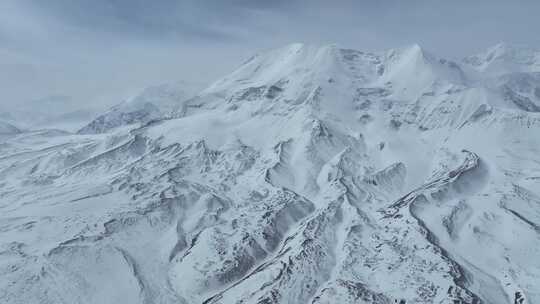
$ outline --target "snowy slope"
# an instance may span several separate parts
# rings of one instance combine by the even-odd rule
[[[78,131],[80,134],[103,133],[115,128],[126,125],[135,124],[144,124],[157,119],[166,117],[184,101],[194,95],[196,88],[185,83],[179,84],[168,84],[149,87],[145,89],[138,95],[113,107],[105,113],[99,116]]]
[[[119,107],[118,113],[146,112],[155,115],[153,124],[132,123],[113,115],[114,126],[102,123],[76,135],[50,131],[28,132],[4,139],[0,147],[0,303],[501,303],[540,303],[540,212],[540,114],[507,98],[506,86],[526,97],[534,98],[535,71],[519,70],[527,81],[514,83],[515,70],[493,72],[440,58],[416,45],[375,53],[324,46],[294,44],[254,56],[235,71],[192,97],[167,105],[168,116],[141,101]]]
[[[509,107],[531,112],[540,112],[540,50],[517,45],[512,45],[501,43],[479,54],[465,58],[463,61],[465,65],[478,73],[474,76],[480,79],[481,85],[494,93],[498,96],[491,97],[500,99],[500,104]]]
[[[519,72],[540,72],[540,50],[521,45],[513,45],[504,43],[500,43],[482,52],[472,56],[466,57],[463,61],[468,64],[483,72],[489,73],[493,75],[500,74],[505,74]]]

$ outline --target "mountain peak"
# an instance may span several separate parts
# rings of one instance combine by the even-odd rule
[[[411,52],[418,53],[423,53],[424,51],[423,47],[419,44],[418,43],[415,43],[408,45],[402,48]]]
[[[425,50],[421,45],[416,43],[408,45],[402,47],[391,49],[386,52],[386,57],[392,61],[396,61],[413,63],[422,64],[429,64],[436,61],[436,57]]]
[[[300,74],[304,75],[310,71],[323,69],[334,62],[338,48],[335,44],[325,45],[321,45],[298,43],[293,43],[280,48],[272,49],[259,53],[248,60],[232,73],[219,80],[209,87],[205,92],[216,92],[232,85],[236,85],[253,87],[275,83],[291,75]]]
[[[497,74],[502,74],[516,72],[533,72],[540,71],[540,50],[525,45],[500,42],[493,46],[488,48],[484,51],[472,56],[466,57],[463,61],[481,71],[486,72],[491,72]]]
[[[185,82],[171,84],[164,84],[147,87],[138,95],[114,106],[107,112],[97,117],[92,121],[77,132],[84,134],[93,133],[102,133],[117,127],[129,124],[138,123],[146,123],[152,120],[170,116],[173,110],[181,106],[184,101],[192,97],[198,89],[196,85],[191,85]]]
[[[527,57],[535,56],[534,55],[540,51],[533,48],[525,45],[519,44],[512,44],[501,42],[487,49],[485,53],[490,61],[505,57],[512,59],[523,59]]]
[[[391,53],[397,53],[417,57],[423,57],[427,53],[426,52],[422,46],[417,43],[412,43],[414,44],[411,44],[389,50],[388,52]]]

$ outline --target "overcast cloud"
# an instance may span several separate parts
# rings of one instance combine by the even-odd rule
[[[419,1],[391,0],[326,1],[290,0],[265,1],[259,0],[155,0],[0,0],[0,108],[9,109],[29,100],[39,99],[51,95],[73,96],[74,107],[111,104],[145,86],[182,80],[206,83],[228,72],[257,51],[296,42],[323,44],[336,43],[342,46],[368,50],[382,49],[416,43],[442,56],[459,57],[476,52],[501,41],[539,46],[540,0]]]

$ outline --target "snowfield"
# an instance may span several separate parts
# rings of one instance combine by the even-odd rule
[[[108,111],[75,134],[56,130],[21,131],[5,123],[0,128],[0,303],[360,303],[540,304],[540,60],[540,51],[502,44],[458,62],[436,57],[417,45],[375,53],[325,46],[294,44],[254,56],[235,71],[198,93],[189,94],[177,88],[156,87]]]

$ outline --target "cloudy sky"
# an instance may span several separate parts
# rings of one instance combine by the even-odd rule
[[[46,0],[0,0],[0,108],[11,108],[28,101],[56,95],[72,96],[74,107],[113,103],[145,86],[183,80],[201,83],[207,83],[228,72],[256,52],[294,42],[322,44],[335,43],[342,46],[366,50],[376,50],[416,43],[439,55],[455,58],[476,52],[502,41],[540,47],[540,17],[540,0],[454,0],[450,1],[426,0],[272,0]]]

